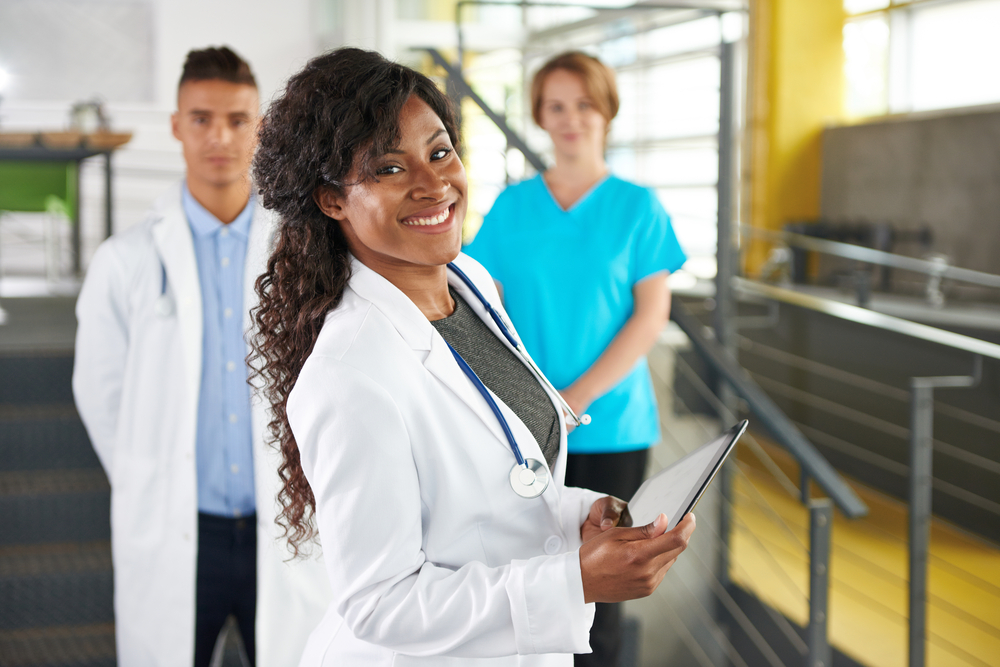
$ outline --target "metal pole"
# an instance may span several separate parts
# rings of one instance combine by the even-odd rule
[[[71,235],[72,253],[72,265],[74,277],[79,277],[82,273],[81,250],[81,213],[80,208],[81,198],[80,196],[82,161],[78,159],[75,163],[74,177],[75,179],[75,186],[73,206],[73,215]]]
[[[720,105],[718,143],[718,169],[717,192],[718,211],[717,230],[717,273],[715,281],[716,293],[713,321],[717,341],[728,350],[732,351],[735,335],[735,318],[732,280],[737,267],[734,239],[734,227],[732,218],[733,134],[734,62],[735,49],[731,43],[723,42],[720,46]]]
[[[113,231],[113,180],[112,157],[112,151],[108,150],[105,154],[104,168],[105,182],[105,238],[111,237]]]
[[[828,638],[828,623],[829,571],[833,507],[831,499],[819,499],[809,502],[810,518],[810,573],[809,624],[807,630],[807,642],[808,650],[806,667],[830,667],[832,656]]]
[[[933,405],[933,384],[922,382],[922,378],[913,378],[912,382],[911,415],[909,547],[909,612],[908,663],[910,667],[924,667],[926,658],[926,602],[927,564],[932,503]]]
[[[723,348],[735,355],[735,311],[733,298],[732,281],[736,266],[733,244],[732,202],[732,159],[733,88],[734,82],[733,62],[734,48],[732,44],[721,42],[719,51],[720,63],[720,111],[719,115],[717,195],[718,201],[717,240],[717,264],[715,308],[713,315],[713,324],[717,340]],[[722,499],[719,518],[720,552],[720,581],[729,584],[730,534],[732,522],[733,474],[732,463],[726,463],[721,471],[720,488]],[[720,379],[718,389],[723,404],[735,413],[735,395],[728,383]]]
[[[979,383],[982,373],[982,357],[977,355],[974,361],[973,373],[968,376],[911,377],[911,411],[909,543],[909,612],[908,667],[923,667],[926,663],[927,601],[927,569],[932,511],[934,387],[946,388],[973,387]]]

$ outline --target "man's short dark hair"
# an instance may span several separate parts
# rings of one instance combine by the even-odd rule
[[[257,89],[256,81],[248,63],[228,47],[222,46],[190,51],[187,55],[178,87],[179,88],[185,83],[191,81],[220,80],[238,84],[250,85]]]

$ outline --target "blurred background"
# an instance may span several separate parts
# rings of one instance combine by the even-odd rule
[[[539,64],[560,51],[582,48],[615,68],[622,102],[608,141],[607,159],[615,174],[655,188],[690,259],[669,281],[675,296],[672,319],[650,357],[661,413],[663,442],[653,450],[649,472],[655,472],[741,417],[750,418],[752,431],[698,510],[699,529],[688,553],[653,597],[626,605],[629,635],[623,665],[1000,666],[1000,0],[754,0],[748,2],[517,2],[465,0],[0,0],[0,619],[0,665],[114,665],[107,482],[72,404],[73,304],[90,258],[104,237],[138,223],[154,199],[185,172],[169,123],[184,55],[192,48],[228,44],[254,67],[264,106],[311,56],[345,44],[374,49],[433,76],[459,105],[471,197],[466,233],[471,238],[500,190],[553,163],[547,135],[532,124],[526,87]],[[218,664],[241,663],[232,641],[219,651]]]

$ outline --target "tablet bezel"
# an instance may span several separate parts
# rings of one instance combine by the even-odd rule
[[[670,517],[667,530],[672,530],[688,514],[693,510],[733,449],[735,445],[747,428],[749,421],[744,420],[729,429],[727,433],[721,435],[720,437],[728,437],[729,441],[726,447],[722,449],[717,453],[710,466],[707,466],[704,473],[697,484],[693,487],[693,493],[685,498],[684,509],[677,518]],[[715,438],[712,442],[719,439]]]

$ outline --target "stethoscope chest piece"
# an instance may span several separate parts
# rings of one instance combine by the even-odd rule
[[[518,496],[525,498],[534,498],[540,496],[548,486],[550,477],[547,469],[540,461],[533,459],[525,459],[525,465],[516,464],[512,467],[509,477],[511,487]]]

